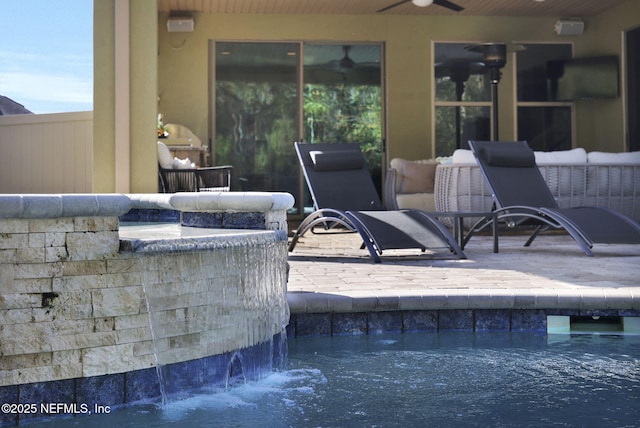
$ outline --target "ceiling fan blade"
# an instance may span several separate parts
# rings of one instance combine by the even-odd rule
[[[410,2],[412,0],[402,0],[388,6],[381,9],[376,12],[379,13],[380,13],[396,7],[402,5],[402,4]]]
[[[434,0],[433,3],[442,7],[444,7],[457,12],[464,10],[464,8],[454,3],[447,0]]]

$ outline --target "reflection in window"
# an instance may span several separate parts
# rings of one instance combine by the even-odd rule
[[[435,142],[436,156],[449,156],[457,148],[468,148],[467,140],[486,140],[491,138],[491,118],[491,87],[488,77],[488,72],[482,61],[482,54],[470,51],[466,49],[470,44],[454,43],[436,43],[435,48],[434,72],[435,76]]]
[[[490,107],[458,106],[440,106],[436,108],[436,139],[437,143],[436,148],[436,156],[450,156],[456,148],[468,148],[468,140],[491,140],[491,130]],[[454,146],[455,141],[461,142],[458,147]]]
[[[382,132],[381,45],[324,45],[306,44],[304,48],[304,138],[306,142],[359,142],[371,170],[380,169]]]
[[[517,83],[518,101],[532,102],[549,100],[550,72],[553,72],[550,62],[553,61],[567,59],[571,58],[571,45],[567,44],[526,44],[525,49],[517,53]]]
[[[296,140],[297,88],[297,67],[298,45],[293,43],[216,43],[216,110],[215,160],[217,164],[231,164],[234,168],[232,187],[235,190],[285,191],[295,194],[298,186],[297,160],[292,144]]]
[[[551,81],[549,72],[553,70],[549,63],[554,61],[571,58],[571,44],[525,44],[524,50],[517,52],[517,87],[518,107],[517,111],[518,139],[527,141],[532,148],[539,151],[567,150],[572,148],[572,105],[568,103],[549,101],[550,85]]]
[[[526,140],[533,149],[539,151],[545,151],[568,150],[572,148],[571,143],[571,108],[566,106],[543,106],[539,107],[518,107],[518,140]]]
[[[304,104],[303,113],[304,141],[312,143],[359,143],[376,186],[380,194],[382,185],[382,100],[381,45],[375,44],[331,45],[325,44],[304,44],[303,95]],[[311,208],[310,200],[307,196],[305,207]]]

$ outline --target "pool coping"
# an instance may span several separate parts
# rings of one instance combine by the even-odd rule
[[[585,315],[640,316],[640,248],[636,245],[599,245],[594,248],[595,257],[586,257],[567,235],[540,236],[533,247],[521,247],[527,236],[505,234],[500,237],[500,253],[494,255],[490,236],[476,236],[466,247],[467,260],[459,260],[443,254],[423,255],[392,255],[379,264],[370,263],[358,246],[359,238],[351,234],[321,234],[307,234],[289,257],[288,303],[293,320],[314,319],[318,323],[334,324],[350,317],[354,323],[362,319],[373,318],[374,326],[353,328],[354,332],[380,331],[377,320],[385,314],[399,313],[401,317],[422,314],[457,313],[472,320],[465,324],[465,329],[492,328],[491,323],[475,324],[474,318],[479,314],[480,318],[500,313],[503,318],[515,315],[519,319],[527,312],[536,319],[541,315]],[[330,327],[308,328],[311,333],[324,334],[350,330]],[[396,323],[391,330],[410,331],[411,323]],[[502,321],[492,324],[497,329],[512,329],[511,322]]]
[[[497,289],[467,290],[454,289],[424,290],[419,294],[411,293],[401,294],[381,293],[377,295],[354,296],[339,294],[297,291],[288,293],[288,300],[291,313],[359,312],[418,310],[465,309],[577,309],[617,309],[640,310],[640,287],[636,290],[624,289],[578,289],[574,290],[558,289],[534,289],[528,290],[495,288]]]

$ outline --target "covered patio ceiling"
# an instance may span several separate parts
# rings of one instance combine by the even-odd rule
[[[377,14],[377,11],[398,2],[400,0],[158,0],[158,11],[173,13],[209,13],[232,14],[244,13],[251,14],[351,15]],[[434,4],[427,7],[418,7],[408,1],[398,6],[381,13],[400,15],[448,15],[471,16],[519,16],[584,17],[597,15],[626,1],[638,1],[635,0],[460,0],[450,0],[465,9],[459,12]]]

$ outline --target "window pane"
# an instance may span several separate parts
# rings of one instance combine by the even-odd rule
[[[568,150],[572,148],[571,127],[571,107],[560,106],[556,107],[518,107],[518,139],[527,141],[534,150],[543,151]]]
[[[436,101],[491,101],[491,88],[488,79],[488,73],[482,62],[482,55],[465,49],[470,44],[446,43],[436,43],[435,48],[435,57]]]
[[[285,191],[296,195],[298,187],[298,163],[293,145],[296,139],[297,97],[297,67],[298,45],[293,43],[216,43],[216,126],[215,147],[216,163],[234,165],[232,186],[234,190]]]
[[[459,147],[468,149],[468,140],[490,140],[491,136],[490,121],[490,107],[474,107],[464,106],[460,107],[442,106],[436,107],[436,156],[450,156],[456,148],[456,141],[460,142]]]
[[[571,44],[525,44],[525,49],[517,53],[517,93],[518,101],[549,101],[549,73],[547,63],[554,60],[569,59],[572,55]]]
[[[382,156],[382,100],[381,77],[381,46],[377,44],[373,45],[334,45],[304,44],[304,109],[303,113],[304,141],[312,143],[359,143],[377,187],[381,192],[382,178],[381,160]],[[311,207],[308,197],[304,206]]]

